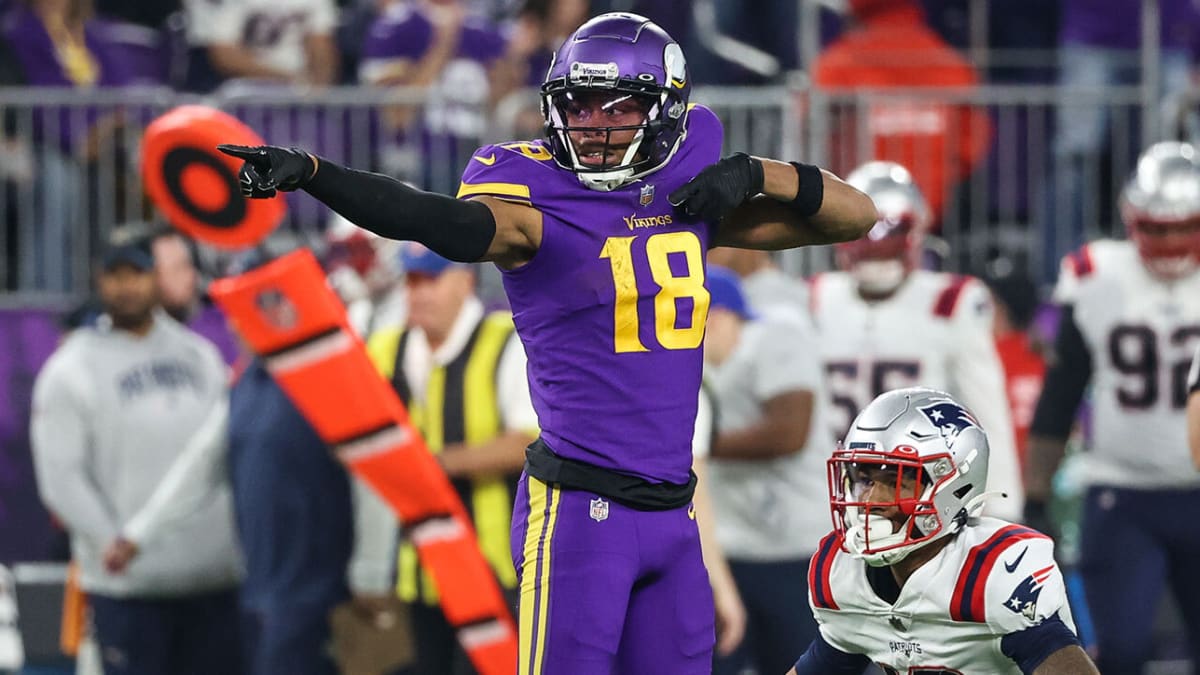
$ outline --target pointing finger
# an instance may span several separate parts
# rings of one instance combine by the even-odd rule
[[[215,147],[222,153],[242,159],[249,159],[260,154],[259,148],[251,146],[247,146],[231,144],[220,144]]]
[[[219,144],[216,149],[223,153],[245,161],[261,169],[265,170],[270,168],[270,162],[263,147],[256,147],[226,144]]]

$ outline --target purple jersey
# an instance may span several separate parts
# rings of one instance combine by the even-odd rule
[[[427,91],[427,98],[419,121],[405,128],[391,130],[395,145],[403,149],[384,153],[394,164],[385,166],[387,171],[437,192],[453,192],[458,180],[458,170],[469,158],[468,152],[478,145],[488,126],[488,103],[493,97],[489,70],[505,53],[508,44],[497,28],[478,17],[468,17],[460,27],[453,56],[444,64]],[[434,46],[437,31],[426,10],[404,3],[392,5],[376,18],[364,39],[359,74],[360,83],[387,84],[395,78],[398,68],[411,67],[422,59]]]
[[[710,109],[694,105],[688,114],[687,131],[674,157],[660,170],[612,192],[593,191],[581,184],[575,174],[557,165],[542,141],[495,144],[477,150],[464,173],[459,198],[487,195],[533,206],[543,214],[542,245],[529,263],[503,275],[516,326],[527,353],[531,394],[545,442],[557,455],[657,482],[686,483],[692,459],[691,446],[702,368],[702,344],[709,300],[704,265],[711,227],[672,207],[666,197],[720,157],[723,134],[721,123]]]
[[[119,34],[112,23],[91,19],[85,23],[84,34],[86,49],[94,67],[95,81],[77,82],[72,79],[72,72],[78,77],[84,77],[82,68],[78,72],[65,66],[45,26],[35,13],[26,7],[18,5],[5,17],[2,32],[22,70],[26,85],[37,87],[97,86],[106,87],[127,85],[134,81],[135,65],[124,60],[125,55],[116,39]]]
[[[45,26],[35,13],[23,5],[17,5],[4,16],[0,29],[0,39],[6,40],[21,70],[22,84],[33,87],[118,87],[136,83],[137,67],[128,60],[130,52],[116,40],[120,32],[114,30],[114,25],[100,20],[90,20],[85,23],[84,32],[87,59],[79,58],[72,68],[62,62],[58,51]],[[56,146],[67,155],[75,152],[75,146],[83,141],[93,124],[105,114],[111,113],[114,107],[86,106],[35,106],[31,108],[32,133],[36,143]]]
[[[402,59],[420,60],[432,46],[435,28],[430,19],[418,9],[408,5],[400,4],[389,7],[373,22],[363,43],[362,52],[363,61]],[[504,39],[496,29],[481,19],[470,17],[463,23],[454,58],[487,64],[503,55],[506,46]]]
[[[1138,49],[1141,43],[1141,3],[1128,1],[1112,2],[1097,2],[1093,0],[1066,0],[1061,6],[1060,39],[1061,44],[1074,44],[1117,49]],[[1187,50],[1196,48],[1200,33],[1196,26],[1200,21],[1196,5],[1190,0],[1162,0],[1159,4],[1161,19],[1160,32],[1161,44],[1167,50]]]
[[[480,20],[471,18],[462,25],[454,56],[443,67],[430,91],[424,122],[428,133],[478,138],[486,128],[485,112],[490,90],[488,68],[505,53],[506,42],[497,29]],[[435,28],[431,20],[418,10],[407,5],[395,5],[379,16],[371,26],[363,42],[360,81],[373,84],[387,80],[392,69],[399,62],[419,62],[433,45]]]

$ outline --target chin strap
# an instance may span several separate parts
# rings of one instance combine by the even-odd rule
[[[967,520],[974,520],[979,518],[987,500],[994,498],[1008,498],[1007,492],[999,491],[986,491],[965,502],[964,509],[967,514]]]
[[[869,554],[864,552],[868,532],[872,545],[877,546],[881,545],[886,546],[897,543],[888,539],[902,540],[903,536],[893,532],[893,523],[889,519],[876,515],[868,515],[864,518],[860,517],[856,518],[857,522],[846,530],[844,541],[853,556],[863,559],[873,566],[891,564],[907,555],[907,549],[897,549],[881,553]]]
[[[585,173],[576,173],[579,182],[589,189],[601,192],[610,192],[620,188],[634,181],[632,169],[621,169],[608,172],[591,174]]]

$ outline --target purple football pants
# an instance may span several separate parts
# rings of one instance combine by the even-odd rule
[[[711,591],[702,558],[697,526],[691,506],[665,511],[637,511],[592,493],[556,488],[523,474],[519,484],[513,514],[512,537],[513,557],[519,580],[519,675],[710,675],[714,639],[714,612]]]

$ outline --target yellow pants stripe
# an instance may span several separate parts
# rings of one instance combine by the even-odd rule
[[[551,544],[557,517],[557,512],[561,496],[559,489],[550,487],[535,478],[528,477],[529,513],[523,549],[520,592],[519,641],[519,675],[541,675],[545,655],[546,631],[551,573]]]

